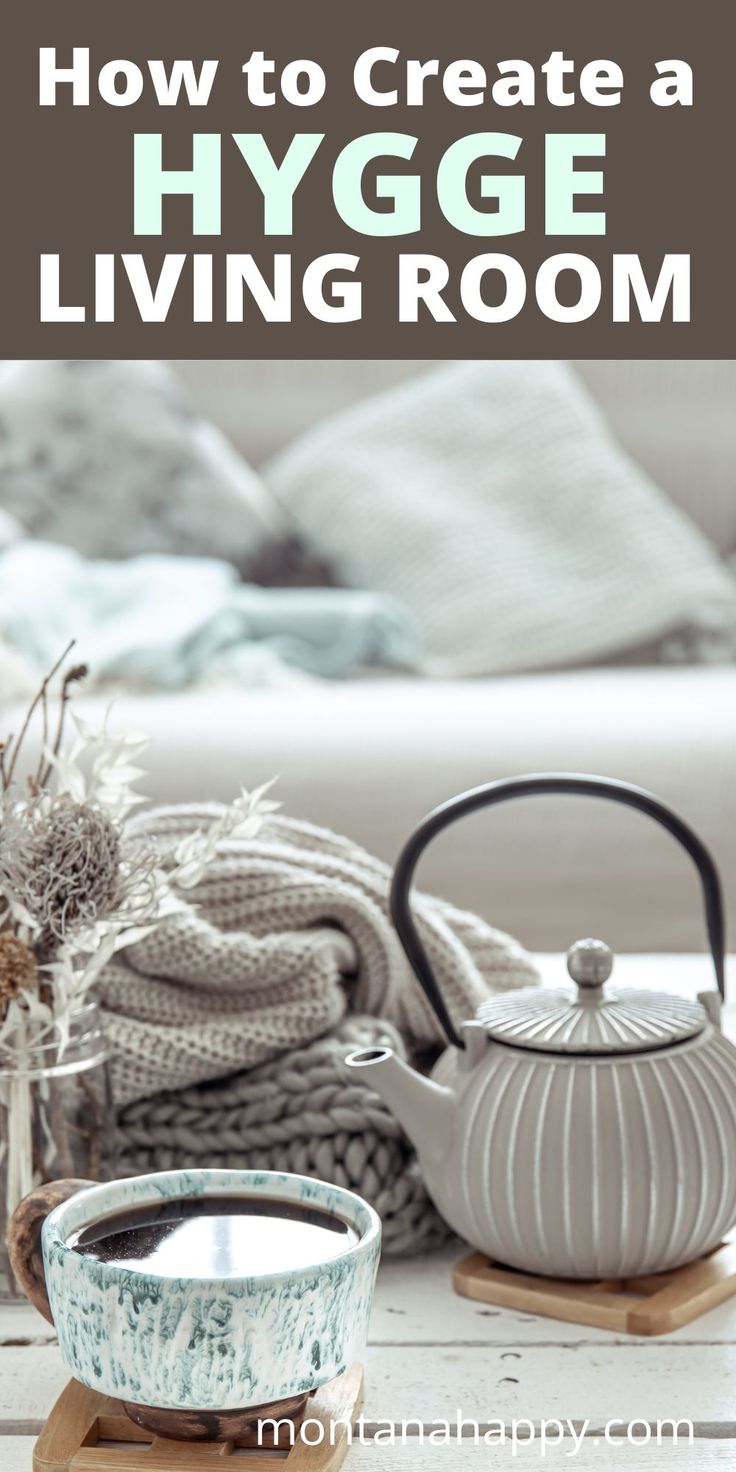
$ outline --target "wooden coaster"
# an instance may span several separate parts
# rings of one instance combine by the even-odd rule
[[[635,1335],[655,1336],[673,1331],[720,1304],[736,1292],[736,1235],[730,1236],[710,1254],[696,1262],[671,1271],[633,1279],[586,1282],[536,1277],[496,1264],[480,1253],[472,1253],[458,1263],[453,1272],[453,1287],[459,1295],[528,1313]]]
[[[293,1445],[289,1426],[281,1425],[275,1444],[270,1438],[259,1448],[255,1425],[233,1441],[213,1442],[176,1441],[153,1435],[130,1421],[119,1402],[70,1381],[56,1403],[33,1449],[33,1472],[206,1472],[218,1458],[228,1458],[237,1450],[250,1449],[238,1459],[238,1467],[264,1466],[266,1462],[288,1467],[288,1472],[333,1472],[341,1466],[349,1446],[349,1426],[354,1424],[362,1404],[363,1382],[362,1366],[356,1365],[313,1393],[302,1413],[293,1418]],[[323,1425],[324,1433],[320,1441],[318,1425],[310,1425],[304,1441],[297,1433],[304,1419]],[[261,1409],[265,1419],[269,1408]]]

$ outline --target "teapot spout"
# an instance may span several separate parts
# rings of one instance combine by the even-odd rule
[[[456,1099],[452,1090],[436,1083],[418,1072],[403,1061],[390,1048],[379,1047],[359,1050],[346,1058],[348,1067],[370,1071],[370,1085],[387,1104],[415,1147],[420,1157],[437,1160],[442,1159],[449,1150]]]

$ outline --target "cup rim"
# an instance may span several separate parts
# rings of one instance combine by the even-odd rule
[[[374,1208],[354,1191],[321,1180],[289,1172],[200,1168],[156,1172],[99,1183],[83,1188],[50,1212],[42,1228],[44,1252],[53,1247],[54,1255],[72,1256],[81,1271],[116,1282],[137,1283],[150,1279],[195,1287],[228,1283],[271,1283],[313,1276],[315,1272],[328,1271],[350,1257],[360,1256],[381,1244],[381,1220]],[[336,1255],[295,1268],[229,1277],[173,1277],[153,1271],[147,1272],[100,1261],[75,1252],[67,1240],[70,1235],[125,1206],[142,1205],[193,1195],[231,1195],[258,1196],[268,1194],[280,1198],[286,1201],[300,1200],[341,1216],[359,1233],[358,1240]],[[173,1184],[182,1184],[178,1192],[170,1189]]]

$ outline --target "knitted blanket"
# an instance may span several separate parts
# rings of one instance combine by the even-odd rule
[[[127,1172],[200,1164],[287,1169],[312,1174],[352,1187],[372,1201],[383,1217],[387,1251],[415,1250],[436,1240],[444,1230],[426,1196],[411,1148],[383,1103],[343,1065],[351,1049],[383,1039],[414,1054],[435,1050],[443,1042],[439,1027],[409,967],[387,912],[390,869],[348,840],[306,823],[279,816],[270,819],[255,839],[227,839],[186,906],[106,968],[99,991],[112,1053],[113,1095],[118,1108],[119,1167]],[[514,942],[473,915],[417,891],[413,900],[421,934],[455,1020],[470,1016],[489,991],[526,984],[537,978],[531,962]],[[219,810],[209,806],[160,808],[138,818],[135,826],[165,854],[188,832],[206,825]]]
[[[448,1230],[428,1199],[413,1148],[383,1102],[344,1066],[345,1055],[359,1047],[387,1043],[402,1052],[402,1043],[392,1026],[365,1017],[347,1018],[329,1034],[262,1066],[220,1082],[138,1100],[117,1112],[118,1165],[124,1175],[196,1165],[223,1168],[251,1168],[281,1170],[315,1176],[357,1191],[372,1204],[382,1217],[384,1253],[415,1253],[432,1248],[448,1236]]]

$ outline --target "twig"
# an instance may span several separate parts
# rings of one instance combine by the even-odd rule
[[[7,739],[0,744],[0,789],[3,793],[7,790],[6,775],[6,755],[14,740],[12,733]]]
[[[27,711],[18,737],[14,743],[7,771],[3,771],[3,791],[7,791],[12,782],[19,753],[33,717],[39,704],[44,698],[50,683],[70,653],[77,640],[71,640],[63,653],[43,680],[40,688],[31,703]]]
[[[43,765],[48,739],[48,707],[47,690],[44,684],[41,694],[42,722],[42,735],[38,762],[35,776],[28,781],[35,796],[40,789]]]
[[[88,672],[87,664],[80,664],[67,671],[63,680],[59,700],[59,712],[55,737],[50,758],[40,776],[39,781],[40,790],[45,787],[49,779],[54,758],[58,757],[61,746],[63,734],[66,708],[69,701],[69,693],[72,685],[85,677]]]

